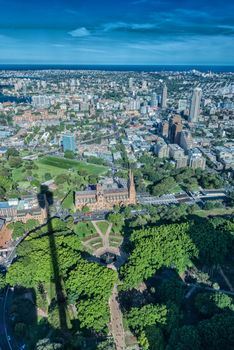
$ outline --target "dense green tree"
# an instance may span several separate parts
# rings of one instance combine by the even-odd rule
[[[19,151],[15,148],[9,148],[6,153],[6,156],[8,160],[10,156],[14,157],[18,157],[19,155]]]
[[[231,207],[231,208],[234,207],[234,191],[231,191],[228,195],[227,201],[227,205]]]
[[[186,223],[182,224],[165,225],[148,229],[135,231],[131,234],[131,239],[135,247],[132,252],[127,263],[122,267],[121,272],[124,279],[124,288],[128,289],[136,286],[143,281],[155,274],[155,272],[163,266],[171,267],[172,266],[176,267],[179,271],[183,271],[190,263],[190,259],[198,255],[198,251],[191,239],[189,235],[189,224]]]
[[[202,349],[207,350],[233,350],[234,346],[234,316],[233,312],[222,312],[224,313],[214,315],[211,319],[205,320],[199,323],[198,328],[199,335],[202,342]]]
[[[201,350],[201,340],[199,335],[195,327],[193,326],[184,326],[180,328],[175,328],[172,332],[168,345],[165,350]]]
[[[80,260],[75,269],[71,271],[65,285],[69,294],[73,295],[73,298],[77,301],[78,317],[81,323],[81,327],[90,328],[99,332],[105,329],[109,319],[109,313],[108,300],[111,294],[114,284],[117,280],[117,275],[114,271],[90,262],[84,260]]]
[[[161,196],[161,195],[173,192],[175,187],[176,187],[176,181],[172,178],[174,177],[167,177],[162,180],[157,184],[153,186],[152,190],[152,194],[156,196]]]
[[[52,178],[52,177],[51,173],[45,173],[44,176],[45,181],[51,180]]]
[[[63,173],[65,174],[60,174],[56,176],[55,181],[56,184],[59,185],[63,184],[67,182],[69,182],[70,177],[68,176],[70,175]]]
[[[138,337],[138,340],[140,345],[143,350],[164,350],[165,348],[165,342],[163,332],[160,328],[154,325],[144,328],[146,329],[142,331]]]
[[[224,261],[228,256],[231,252],[233,245],[234,229],[232,232],[231,223],[228,227],[228,224],[215,228],[211,221],[203,220],[198,220],[200,221],[190,226],[190,235],[192,239],[196,245],[199,251],[199,258],[202,263],[209,265],[216,265],[224,262]]]
[[[25,323],[23,323],[19,322],[21,323],[16,323],[14,327],[14,333],[17,337],[22,338],[26,335],[27,327]]]
[[[105,298],[100,298],[95,296],[95,297],[90,298],[86,299],[82,299],[78,301],[77,306],[78,314],[78,318],[80,322],[82,328],[86,328],[95,330],[97,332],[107,332],[107,326],[110,317],[109,312],[108,300]]]
[[[25,226],[22,222],[18,221],[20,222],[11,223],[9,226],[9,228],[13,230],[12,233],[12,237],[14,240],[18,238],[23,236],[25,232]]]
[[[74,152],[70,150],[66,150],[64,153],[64,157],[68,159],[74,159],[75,157],[75,156]]]
[[[20,157],[16,157],[10,156],[8,162],[11,168],[18,168],[20,167],[22,163],[22,159]]]
[[[147,304],[140,308],[136,308],[136,307],[133,308],[128,312],[127,317],[128,324],[130,328],[136,331],[144,330],[146,327],[151,326],[156,324],[158,325],[162,325],[166,324],[167,318],[167,309],[165,305],[159,305]]]
[[[0,272],[0,290],[4,288],[6,285],[6,279],[5,275]]]
[[[217,292],[213,293],[199,293],[196,297],[195,301],[195,305],[198,310],[201,314],[205,316],[210,317],[217,313],[221,312],[222,310],[227,309],[234,311],[234,304],[231,297],[223,293]]]
[[[172,302],[178,305],[181,305],[184,296],[185,288],[182,281],[181,280],[174,277],[162,281],[158,287],[156,292],[162,302]]]

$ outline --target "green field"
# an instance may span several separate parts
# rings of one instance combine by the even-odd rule
[[[38,170],[33,170],[33,176],[37,175],[37,179],[41,182],[45,182],[45,174],[47,173],[51,174],[52,178],[54,178],[58,175],[66,173],[69,171],[75,171],[73,170],[81,171],[85,171],[89,175],[96,175],[98,176],[104,174],[108,171],[108,168],[104,166],[73,160],[66,159],[62,158],[49,156],[44,156],[33,162],[38,166]],[[25,173],[20,166],[19,168],[13,169],[13,177],[16,182],[22,187],[26,188],[30,186],[30,182],[25,179]]]
[[[66,209],[70,209],[74,210],[74,195],[73,191],[70,191],[64,199],[62,203],[62,207]]]
[[[105,235],[107,230],[109,226],[109,222],[105,221],[100,221],[96,223],[97,225],[104,235]]]
[[[215,216],[224,215],[233,215],[234,213],[234,208],[213,208],[215,209],[207,210],[198,210],[194,213],[197,215],[201,217]]]
[[[101,175],[107,172],[108,168],[104,166],[73,160],[56,157],[50,156],[45,156],[36,161],[36,163],[39,167],[39,171],[45,173],[45,172],[49,172],[55,176],[59,174],[64,173],[64,170],[68,170],[71,169],[85,171],[89,174],[92,175]]]
[[[96,231],[92,223],[90,222],[79,222],[79,223],[74,225],[74,232],[81,238],[85,238],[93,235],[96,234]]]

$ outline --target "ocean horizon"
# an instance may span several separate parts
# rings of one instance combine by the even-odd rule
[[[93,70],[106,71],[143,72],[153,72],[174,71],[172,72],[181,71],[186,71],[197,70],[203,72],[226,73],[230,72],[233,73],[234,71],[234,65],[110,65],[93,65],[89,64],[85,65],[79,64],[0,64],[0,70],[55,70]]]

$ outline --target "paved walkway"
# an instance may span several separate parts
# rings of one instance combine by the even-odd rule
[[[109,249],[109,237],[112,227],[112,223],[110,223],[105,234],[103,234],[103,233],[100,228],[99,228],[97,223],[96,221],[92,221],[92,223],[100,237],[102,238],[103,244],[103,248],[108,249]]]
[[[109,300],[110,313],[111,317],[110,330],[113,336],[116,346],[116,350],[125,350],[125,336],[122,317],[122,313],[119,305],[118,298],[118,292],[116,284],[113,289],[112,294]],[[125,262],[127,258],[127,254],[120,251],[119,247],[110,246],[110,240],[109,242],[110,235],[112,228],[112,223],[110,223],[105,233],[102,232],[98,225],[98,222],[92,220],[92,223],[96,231],[102,240],[103,246],[97,249],[93,253],[93,259],[98,258],[107,252],[115,254],[117,257],[117,261],[107,266],[110,268],[115,269],[119,267]],[[88,248],[91,240],[83,243]]]
[[[221,267],[220,265],[219,267],[219,271],[221,275],[226,283],[230,290],[231,291],[232,291],[233,293],[234,289],[230,281],[226,275],[225,274],[222,268]]]
[[[117,288],[115,285],[109,302],[109,304],[111,316],[111,323],[110,325],[112,334],[115,341],[116,349],[117,350],[124,350],[125,348],[125,337],[123,324],[122,315],[118,301],[118,293]]]

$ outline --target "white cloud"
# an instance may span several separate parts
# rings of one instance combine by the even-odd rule
[[[69,34],[73,37],[85,37],[90,35],[91,34],[89,30],[84,27],[81,27],[67,33]]]
[[[105,23],[103,27],[105,32],[121,29],[138,30],[149,30],[155,28],[155,24],[151,23],[135,23],[117,22],[113,22],[109,23]]]

